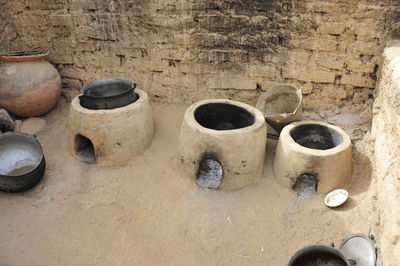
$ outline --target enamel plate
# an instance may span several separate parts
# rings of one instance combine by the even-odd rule
[[[337,207],[343,204],[348,198],[348,194],[347,190],[343,189],[337,189],[328,193],[325,198],[325,205],[331,208]]]

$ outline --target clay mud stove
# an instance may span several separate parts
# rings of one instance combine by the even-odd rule
[[[399,15],[400,3],[396,0],[339,0],[171,1],[61,1],[0,1],[0,210],[0,265],[254,265],[321,266],[325,265],[400,266],[400,209],[396,204],[400,199],[400,95],[400,24]]]
[[[68,125],[70,149],[72,154],[76,154],[83,161],[90,164],[95,163],[101,165],[106,165],[113,166],[126,164],[131,158],[142,153],[148,146],[153,138],[154,126],[151,107],[147,93],[139,89],[135,89],[136,85],[128,80],[120,79],[106,79],[93,82],[85,86],[82,90],[82,94],[72,99]]]
[[[203,100],[192,105],[186,110],[180,132],[177,161],[188,177],[197,177],[197,182],[201,187],[228,189],[237,189],[253,183],[257,183],[263,173],[267,135],[265,121],[262,113],[252,106],[234,101],[213,99],[215,100]]]

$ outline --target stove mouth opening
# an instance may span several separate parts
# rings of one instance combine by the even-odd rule
[[[215,156],[211,155],[204,155],[202,160],[201,160],[197,174],[196,182],[200,187],[210,189],[218,189],[223,181],[224,173],[223,166]]]
[[[294,184],[292,185],[292,189],[296,194],[295,196],[296,202],[301,202],[311,198],[318,192],[318,184],[319,182],[318,177],[318,173],[312,172],[305,172],[297,177]]]
[[[94,148],[93,144],[90,139],[86,137],[79,134],[75,136],[75,149],[76,153],[80,158],[82,161],[88,164],[92,164],[96,162],[96,157]]]
[[[296,143],[304,147],[312,149],[321,150],[326,150],[331,149],[339,145],[343,142],[343,138],[338,132],[331,128],[324,126],[316,124],[304,124],[306,125],[301,125],[294,128],[290,131],[290,135]]]
[[[255,119],[254,115],[245,109],[241,107],[226,103],[210,103],[199,106],[195,111],[194,116],[197,122],[202,126],[209,129],[220,130],[230,130],[244,128],[252,125],[255,123]]]

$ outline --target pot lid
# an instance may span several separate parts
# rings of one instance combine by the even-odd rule
[[[376,266],[376,251],[375,246],[373,242],[367,235],[361,234],[353,234],[346,238],[340,245],[339,250],[349,261],[350,265],[363,266]]]

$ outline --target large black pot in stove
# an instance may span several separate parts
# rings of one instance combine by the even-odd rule
[[[112,109],[122,107],[130,104],[134,102],[138,99],[138,95],[134,91],[136,84],[126,79],[112,78],[107,79],[97,80],[88,84],[83,87],[82,91],[82,95],[79,96],[81,106],[82,106],[88,109],[98,110],[101,109]]]

